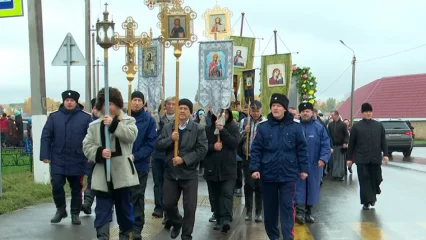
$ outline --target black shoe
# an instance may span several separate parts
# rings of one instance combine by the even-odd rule
[[[181,225],[177,225],[173,226],[173,227],[171,231],[170,236],[172,239],[176,239],[179,235],[181,230]]]
[[[363,210],[369,210],[370,208],[370,204],[364,204],[363,206]]]
[[[130,232],[120,232],[119,235],[119,240],[130,240]]]
[[[133,239],[134,240],[142,240],[142,236],[141,235],[142,229],[139,227],[135,227],[135,225],[132,231]]]
[[[236,197],[242,197],[242,190],[240,189],[235,189],[234,193]]]
[[[221,232],[226,233],[230,230],[231,227],[230,226],[229,222],[224,222],[223,226],[222,224]]]
[[[171,220],[164,218],[163,220],[163,224],[165,229],[170,229],[172,227],[172,223]]]
[[[246,217],[245,216],[245,221],[252,221],[252,211],[247,210]]]
[[[305,222],[308,223],[314,223],[315,221],[312,215],[310,214],[306,214],[305,217]]]
[[[217,221],[213,228],[213,230],[221,230],[221,227],[219,223]]]
[[[57,209],[57,211],[54,216],[51,220],[51,223],[57,223],[62,222],[60,221],[64,218],[67,218],[68,215],[66,210],[64,209]]]
[[[298,214],[300,213],[296,214],[295,220],[296,222],[297,223],[302,225],[305,224],[305,218],[304,214]]]
[[[79,215],[76,215],[72,214],[71,217],[71,221],[73,225],[81,225],[81,221],[79,217]]]
[[[375,202],[370,202],[370,205],[374,207],[375,206]]]
[[[216,220],[214,213],[212,216],[212,217],[209,218],[209,222],[217,222],[217,218]]]
[[[158,218],[163,218],[163,213],[162,212],[158,212],[154,211],[152,214],[153,217]]]
[[[256,214],[255,218],[255,222],[258,223],[264,222],[263,221],[263,219],[261,214]]]

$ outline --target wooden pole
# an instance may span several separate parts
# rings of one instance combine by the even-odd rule
[[[246,133],[246,160],[248,160],[249,156],[249,149],[250,139],[251,125],[251,121],[250,108],[251,108],[250,106],[251,102],[249,98],[248,112],[247,121],[247,123],[250,128],[249,133]]]
[[[182,46],[180,45],[176,45],[174,51],[174,55],[176,58],[176,85],[175,90],[176,88],[176,95],[175,93],[176,99],[177,100],[175,100],[177,104],[175,108],[174,127],[174,131],[177,132],[178,130],[178,124],[179,108],[178,104],[179,100],[179,86],[180,62],[180,58],[182,54]],[[178,155],[178,146],[179,140],[176,140],[174,143],[174,157],[177,157]]]
[[[243,11],[242,15],[241,24],[240,33],[240,37],[242,37],[243,36],[243,32],[244,20],[245,13]]]
[[[163,106],[165,103],[165,68],[165,46],[163,42],[162,47],[162,97],[161,102]],[[160,13],[162,12],[164,7],[167,7],[167,5],[160,4]],[[161,116],[164,112],[164,107],[162,106],[159,113]]]
[[[275,55],[279,54],[278,53],[277,46],[277,30],[274,30],[274,34],[275,46]]]

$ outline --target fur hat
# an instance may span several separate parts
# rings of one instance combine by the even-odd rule
[[[69,98],[73,99],[77,102],[78,102],[80,95],[77,91],[69,90],[62,92],[62,98],[64,102],[65,100],[65,99]]]
[[[299,112],[301,112],[307,109],[309,109],[313,111],[314,111],[314,108],[312,104],[308,102],[304,103],[301,103],[298,107]]]
[[[364,112],[368,112],[368,111],[372,112],[373,110],[372,106],[370,105],[372,104],[367,103],[363,103],[361,107],[361,111],[362,113]]]
[[[270,109],[272,106],[272,104],[277,103],[281,105],[287,110],[288,110],[289,99],[284,95],[283,94],[275,93],[273,94],[272,95],[270,101]]]
[[[123,109],[124,104],[122,96],[120,91],[116,88],[109,87],[109,100],[110,102],[115,104],[118,108]],[[103,87],[99,92],[97,97],[96,104],[95,103],[97,111],[101,111],[105,103],[105,90]]]
[[[179,102],[179,106],[181,105],[185,105],[189,108],[191,115],[193,112],[193,103],[188,99],[180,99]]]

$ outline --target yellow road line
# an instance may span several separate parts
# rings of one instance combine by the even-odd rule
[[[295,240],[314,240],[314,238],[309,229],[307,225],[295,225],[294,229],[295,235]]]
[[[375,223],[371,222],[358,222],[356,223],[352,223],[350,224],[353,231],[359,235],[363,240],[387,240],[392,239],[382,231]]]

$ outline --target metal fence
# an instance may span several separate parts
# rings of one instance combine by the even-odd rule
[[[1,167],[6,169],[7,167],[28,166],[29,170],[32,171],[33,167],[33,156],[32,151],[31,149],[27,149],[24,147],[20,148],[16,147],[12,147],[8,148],[1,148]]]

